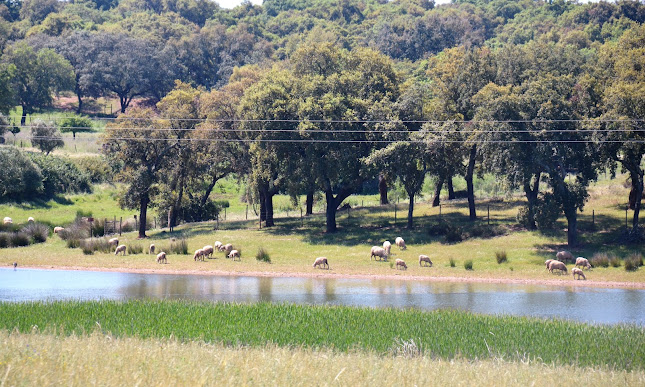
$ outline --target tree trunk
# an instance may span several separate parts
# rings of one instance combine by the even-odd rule
[[[25,106],[26,105],[20,105],[22,106],[21,125],[21,126],[25,126],[26,122],[26,115],[30,113],[30,109]]]
[[[326,198],[326,233],[333,233],[337,231],[336,219],[335,218],[338,205],[334,196],[330,188],[325,192]]]
[[[269,190],[268,189],[266,193],[265,191],[265,201],[266,219],[265,223],[266,227],[271,227],[275,225],[274,223],[273,212],[273,203],[272,201],[274,194]]]
[[[412,230],[413,226],[413,219],[414,201],[414,197],[415,197],[414,193],[409,193],[408,191],[409,199],[408,215],[407,222],[407,228]]]
[[[388,191],[387,181],[384,175],[381,173],[378,178],[379,178],[379,183],[380,203],[381,205],[385,205],[389,204],[389,203],[387,195]]]
[[[149,195],[147,192],[140,197],[139,228],[138,239],[147,238],[146,233],[147,212],[147,208],[149,203]]]
[[[474,194],[473,180],[474,170],[477,152],[477,146],[473,145],[470,150],[469,161],[466,176],[467,189],[469,210],[469,219],[472,221],[476,220],[476,214]]]
[[[312,192],[308,192],[306,198],[306,210],[305,215],[312,215],[313,213],[313,209],[314,193]]]
[[[177,198],[173,206],[172,217],[168,220],[170,221],[173,228],[176,227],[179,213],[181,210],[181,203],[183,196],[184,186],[184,182],[183,175],[179,183],[179,192],[177,196]]]
[[[213,177],[206,189],[200,200],[200,208],[204,208],[213,189],[219,179],[219,177],[217,176],[213,176]]]
[[[577,243],[577,213],[575,209],[572,211],[565,211],[565,216],[568,222],[568,229],[567,233],[568,247],[573,249]]]
[[[77,114],[81,114],[83,102],[82,97],[82,93],[81,93],[78,91],[77,91],[78,107],[76,111]]]
[[[266,209],[265,204],[266,206],[265,197],[265,193],[263,189],[260,189],[259,192],[260,212],[260,221],[266,221]]]
[[[634,212],[632,224],[632,233],[636,233],[638,231],[639,223],[639,216],[644,187],[643,176],[643,172],[640,168],[636,167],[629,171],[630,172],[632,183],[632,189],[634,198],[633,207]],[[630,199],[632,195],[630,193]],[[632,204],[630,200],[630,205]]]
[[[440,202],[440,195],[442,187],[444,182],[444,178],[443,177],[439,177],[439,179],[436,183],[435,188],[435,192],[433,201],[432,206],[435,207],[439,206]]]
[[[537,203],[537,199],[539,191],[539,185],[541,173],[538,172],[532,186],[530,181],[524,181],[524,189],[528,204],[528,215],[527,213],[528,221],[527,228],[530,230],[535,230],[536,228],[535,211]]]
[[[451,175],[449,175],[447,179],[448,195],[448,200],[453,200],[456,198],[453,185],[453,176]]]

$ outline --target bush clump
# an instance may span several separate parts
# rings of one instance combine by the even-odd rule
[[[271,263],[271,261],[269,253],[262,247],[260,247],[256,255],[256,260],[263,262]]]
[[[625,259],[625,270],[628,271],[634,271],[638,270],[640,266],[643,266],[643,258],[641,254],[637,253],[633,254],[632,254]]]
[[[21,231],[29,235],[34,243],[45,243],[49,234],[49,227],[43,224],[34,222],[30,223],[23,227]]]
[[[464,263],[464,268],[467,270],[473,270],[473,261],[471,260],[466,260]]]
[[[89,239],[85,239],[80,241],[80,248],[83,250],[84,254],[90,255],[97,251],[104,253],[109,253],[113,252],[112,246],[109,246],[108,239],[104,238],[91,238]]]
[[[14,247],[20,247],[27,246],[32,243],[31,242],[32,240],[29,234],[25,232],[17,232],[11,234],[11,246]]]
[[[4,200],[23,200],[41,195],[43,191],[43,176],[39,167],[32,162],[23,152],[13,148],[0,148],[0,197]]]
[[[127,251],[128,255],[142,254],[143,252],[143,246],[139,243],[133,244],[135,243],[128,244]]]
[[[188,253],[188,245],[186,239],[183,238],[179,240],[172,240],[170,246],[168,250],[170,254],[180,254],[187,255]]]
[[[463,236],[462,230],[460,227],[456,226],[449,225],[448,230],[447,228],[446,233],[444,239],[446,243],[456,243],[460,242],[464,239]]]
[[[89,177],[84,173],[72,162],[60,157],[50,156],[46,156],[42,154],[30,153],[29,157],[40,169],[43,179],[43,193],[48,197],[63,193],[89,193],[92,191]]]
[[[619,267],[622,265],[621,261],[618,257],[614,256],[612,256],[609,260],[610,267],[611,266],[615,268]]]
[[[609,257],[607,253],[595,253],[591,259],[590,262],[593,267],[602,267],[606,268],[609,267]]]
[[[469,232],[469,237],[476,238],[485,238],[483,239],[491,238],[507,234],[506,233],[506,229],[500,226],[480,225],[475,225]]]
[[[0,248],[6,248],[10,247],[11,243],[11,233],[5,232],[0,232]]]
[[[456,267],[456,263],[455,259],[451,257],[449,260],[450,267]]]
[[[499,251],[495,252],[496,260],[498,264],[500,264],[508,262],[507,254],[505,250],[501,250],[503,251]]]

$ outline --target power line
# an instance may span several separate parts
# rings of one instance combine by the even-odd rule
[[[156,138],[134,137],[117,137],[106,139],[109,141],[146,141],[157,142],[161,141],[178,142],[192,142],[233,143],[237,142],[248,143],[256,142],[275,143],[391,143],[395,142],[418,143],[426,143],[429,141],[421,140],[330,140],[308,139],[241,139],[183,138]],[[442,143],[471,143],[475,142],[479,144],[492,143],[497,143],[501,144],[506,143],[605,143],[627,143],[644,144],[645,140],[546,140],[483,140],[479,141],[469,140],[445,140],[441,139],[433,142]],[[44,136],[30,136],[21,139],[36,140],[64,140],[60,137]],[[75,141],[97,141],[94,139],[80,138]]]

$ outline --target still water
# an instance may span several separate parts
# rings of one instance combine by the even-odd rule
[[[112,299],[121,300],[146,298],[157,299],[180,299],[214,301],[256,302],[261,301],[311,304],[348,305],[366,307],[416,308],[425,310],[444,309],[456,309],[485,314],[527,315],[548,318],[554,317],[603,324],[630,323],[645,325],[645,290],[521,285],[366,279],[251,277],[145,274],[107,272],[10,269],[0,269],[0,302],[16,302],[40,300],[91,300]]]

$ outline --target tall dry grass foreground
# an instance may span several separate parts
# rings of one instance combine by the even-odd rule
[[[221,346],[192,341],[185,342],[169,339],[116,338],[97,333],[87,336],[58,337],[54,335],[9,333],[0,330],[0,386],[31,385],[43,386],[54,385],[154,386],[245,385],[277,385],[282,386],[303,385],[388,386],[437,385],[459,385],[616,386],[645,385],[645,371],[613,371],[607,369],[552,365],[530,362],[509,362],[499,359],[480,361],[454,360],[450,361],[414,356],[414,352],[393,352],[388,357],[365,352],[339,353],[328,350],[315,350],[269,346],[257,348]]]

